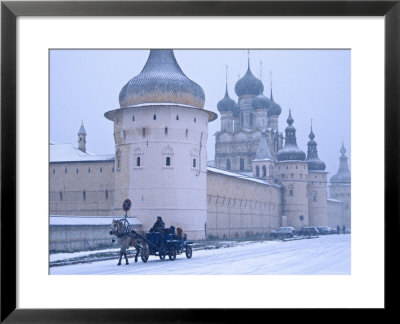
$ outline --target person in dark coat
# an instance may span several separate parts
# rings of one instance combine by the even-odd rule
[[[153,226],[150,230],[150,232],[158,232],[163,233],[165,229],[165,224],[162,219],[161,216],[157,216],[157,219]]]
[[[337,225],[337,234],[340,234],[340,227],[341,226]]]
[[[160,245],[159,246],[161,250],[164,248],[163,243],[163,239],[165,228],[165,224],[162,219],[161,216],[157,216],[157,219],[150,230],[151,233],[153,233],[152,235],[154,243],[158,245]]]

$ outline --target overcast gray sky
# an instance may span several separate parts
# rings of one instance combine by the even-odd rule
[[[272,71],[273,92],[275,101],[281,105],[282,113],[279,119],[279,131],[284,132],[289,109],[291,109],[299,147],[306,152],[311,119],[313,119],[313,128],[318,146],[319,157],[324,161],[331,176],[337,172],[339,164],[340,148],[343,139],[349,157],[351,157],[350,101],[351,99],[350,50],[250,50],[250,66],[254,75],[262,79],[265,88],[264,93],[270,95],[270,71]],[[105,112],[119,107],[118,96],[121,89],[130,79],[140,73],[147,59],[149,50],[50,50],[50,139],[57,143],[70,143],[77,146],[77,133],[83,120],[87,134],[87,151],[99,154],[114,153],[113,126],[111,121],[104,119]],[[218,113],[216,106],[225,93],[225,66],[228,65],[228,90],[232,99],[238,100],[234,90],[235,83],[247,71],[247,48],[238,50],[175,50],[175,56],[184,73],[203,88],[206,99],[204,108]],[[209,136],[207,148],[208,160],[214,160],[215,144],[214,133],[220,129],[220,117],[209,125]]]

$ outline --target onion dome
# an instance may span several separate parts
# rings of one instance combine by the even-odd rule
[[[251,105],[255,109],[267,109],[270,107],[271,103],[270,99],[269,99],[265,96],[262,94],[261,94],[253,98]]]
[[[350,184],[351,182],[351,175],[348,166],[347,162],[348,158],[345,154],[346,153],[346,149],[345,149],[342,141],[342,146],[340,151],[341,155],[339,159],[340,159],[340,163],[338,172],[333,176],[330,179],[331,184]]]
[[[188,78],[182,71],[176,60],[173,50],[155,50],[151,50],[147,61],[140,74],[131,79],[120,91],[119,98],[120,107],[124,108],[144,104],[152,104],[156,103],[185,105],[202,109],[204,107],[205,97],[203,89],[196,83]]]
[[[235,86],[235,91],[238,97],[240,97],[244,95],[254,95],[256,96],[262,93],[264,89],[264,87],[260,79],[256,78],[252,73],[250,69],[250,64],[248,59],[248,68],[246,73],[242,78],[238,80]]]
[[[325,163],[321,160],[319,159],[317,151],[317,144],[315,140],[314,141],[315,136],[312,129],[311,125],[311,130],[309,136],[308,148],[307,157],[306,161],[308,162],[308,170],[311,171],[324,171],[326,167]]]
[[[278,151],[277,156],[278,161],[286,161],[290,160],[297,161],[303,161],[307,158],[304,152],[298,148],[296,138],[296,129],[292,125],[294,121],[291,115],[291,111],[289,109],[289,116],[287,120],[288,125],[285,130],[286,135],[284,147]]]
[[[270,152],[266,139],[266,134],[264,130],[263,132],[262,130],[260,143],[257,151],[256,154],[255,160],[271,160],[271,156]]]
[[[270,108],[267,113],[268,117],[273,115],[278,116],[280,115],[282,110],[280,105],[275,102],[273,98],[272,90],[272,86],[271,88],[270,101],[271,103]]]
[[[236,102],[232,99],[229,96],[227,86],[226,84],[226,90],[224,98],[218,102],[217,107],[218,111],[222,113],[223,112],[232,111],[236,110],[237,106]]]

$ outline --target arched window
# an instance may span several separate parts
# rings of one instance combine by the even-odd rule
[[[55,169],[52,170],[53,174],[55,174]]]
[[[165,135],[168,135],[168,127],[165,127]]]
[[[119,148],[118,149],[116,153],[116,162],[117,170],[119,170],[121,166],[121,152]]]
[[[266,177],[266,167],[265,164],[262,168],[262,177]]]
[[[154,113],[153,118],[153,120],[156,120],[156,115]]]
[[[186,129],[185,134],[186,137],[188,137],[188,129]]]
[[[89,167],[88,169],[88,173],[92,172],[91,171]]]
[[[64,200],[63,199],[63,195],[61,191],[59,193],[60,197],[60,201]]]
[[[83,199],[85,202],[86,198],[86,191],[83,191]]]
[[[196,159],[193,159],[192,163],[193,162],[192,164],[193,168],[196,168]]]
[[[194,117],[194,123],[196,123],[196,117]]]
[[[176,120],[179,120],[179,115],[176,115]]]
[[[256,177],[259,177],[260,175],[260,169],[258,165],[256,167]]]
[[[136,166],[138,166],[138,168],[141,164],[141,158],[138,156],[136,159]]]
[[[242,157],[240,160],[240,171],[244,171],[244,160]]]
[[[146,135],[146,129],[144,128],[142,128],[142,136],[145,137]]]
[[[107,188],[105,191],[105,199],[107,200],[109,195],[108,192]]]
[[[290,185],[289,187],[289,191],[288,192],[289,196],[294,196],[294,185]]]
[[[65,173],[67,173],[67,168],[65,168]]]
[[[79,169],[77,167],[76,171],[77,175],[79,173]]]
[[[132,121],[135,121],[135,118],[133,114],[132,119]]]
[[[173,158],[174,152],[171,146],[167,145],[161,152],[164,158],[163,158],[165,162],[165,167],[173,167]]]
[[[102,167],[100,167],[100,173],[102,173],[103,169],[102,171]]]

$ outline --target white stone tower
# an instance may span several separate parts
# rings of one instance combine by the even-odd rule
[[[78,149],[83,152],[86,152],[86,136],[87,136],[82,120],[82,123],[77,135],[78,135]]]
[[[167,226],[181,226],[191,239],[201,239],[205,237],[204,228],[207,214],[206,187],[207,158],[206,147],[208,132],[208,122],[216,119],[216,114],[203,109],[205,98],[202,88],[183,73],[175,58],[173,50],[151,50],[147,61],[142,71],[122,88],[119,96],[120,108],[105,113],[105,117],[114,122],[115,152],[116,150],[114,205],[115,213],[119,213],[124,199],[132,199],[133,207],[130,213],[141,221],[145,230],[149,230],[157,216],[161,216]]]
[[[315,137],[311,125],[311,130],[309,136],[307,158],[306,160],[308,164],[308,188],[309,214],[309,225],[314,226],[328,226],[327,201],[327,173],[325,170],[326,166],[324,162],[319,159],[317,149],[317,144],[314,139]]]
[[[304,152],[298,148],[296,138],[296,130],[292,124],[294,122],[289,109],[289,116],[287,120],[288,125],[285,130],[286,135],[284,147],[278,152],[277,157],[278,163],[276,172],[276,176],[280,181],[283,186],[283,216],[286,216],[288,226],[292,226],[298,229],[303,225],[305,226],[309,224],[307,188],[308,170],[308,163],[305,161],[306,157]],[[300,219],[300,216],[304,216],[303,223]]]
[[[346,150],[342,141],[342,146],[340,150],[341,155],[339,159],[340,159],[340,163],[338,172],[330,178],[330,197],[339,200],[343,202],[342,215],[342,223],[337,225],[351,227],[351,175],[348,166],[347,162],[348,158],[346,155]]]

